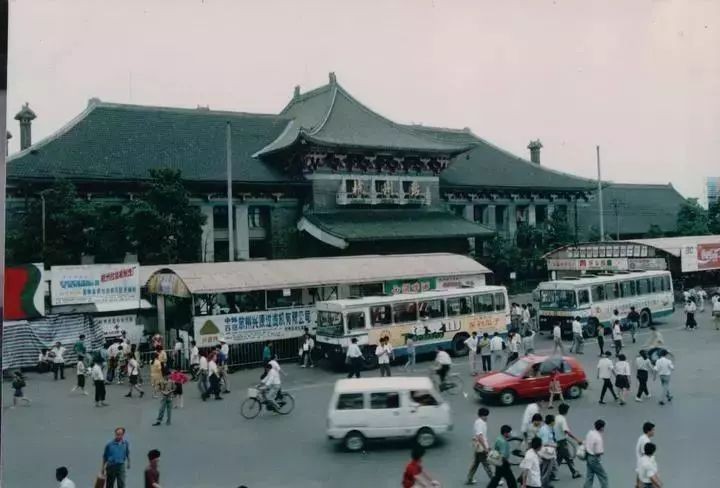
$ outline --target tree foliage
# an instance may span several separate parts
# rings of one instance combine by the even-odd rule
[[[663,237],[664,233],[660,227],[656,224],[651,224],[648,231],[645,236],[647,238],[656,238]]]
[[[720,234],[720,199],[717,199],[714,203],[710,204],[708,212],[708,222],[709,232],[712,234]]]
[[[708,212],[699,204],[697,199],[689,199],[681,206],[677,216],[677,234],[681,236],[704,235],[709,234],[708,216]]]

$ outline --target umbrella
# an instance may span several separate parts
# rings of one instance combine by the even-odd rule
[[[170,381],[177,383],[183,384],[188,383],[189,379],[187,375],[179,371],[173,371],[169,376]]]

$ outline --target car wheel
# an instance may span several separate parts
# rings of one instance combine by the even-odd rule
[[[645,309],[641,311],[640,316],[640,322],[639,324],[641,328],[645,328],[650,326],[651,324],[652,326],[652,317],[651,312],[647,309]]]
[[[507,406],[511,405],[515,402],[516,396],[515,392],[511,390],[505,390],[501,392],[499,396],[499,400],[502,405]]]
[[[352,431],[347,434],[344,439],[343,443],[346,450],[350,452],[358,452],[364,450],[366,441],[364,436],[360,432],[356,431]]]
[[[453,356],[464,356],[468,354],[469,350],[465,344],[465,340],[470,336],[466,333],[459,333],[453,338],[452,343],[452,350]]]
[[[427,448],[431,447],[435,444],[436,440],[436,436],[432,429],[426,427],[419,430],[416,436],[416,442],[420,447]]]
[[[567,390],[565,394],[566,397],[571,399],[575,399],[580,397],[582,393],[582,388],[578,385],[571,385]]]

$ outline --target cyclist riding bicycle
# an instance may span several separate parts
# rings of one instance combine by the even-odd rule
[[[270,364],[265,364],[265,371],[261,379],[261,387],[258,389],[263,393],[264,399],[269,409],[274,410],[278,407],[276,400],[281,387],[281,381],[279,372]]]
[[[446,383],[446,378],[449,372],[452,365],[452,360],[450,356],[442,347],[438,347],[436,356],[435,361],[435,370],[439,377],[441,386]]]

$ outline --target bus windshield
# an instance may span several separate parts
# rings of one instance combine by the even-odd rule
[[[317,316],[317,333],[326,336],[342,336],[344,332],[342,317],[341,312],[327,311],[318,311]]]
[[[575,290],[540,290],[540,309],[572,309],[576,308]]]

